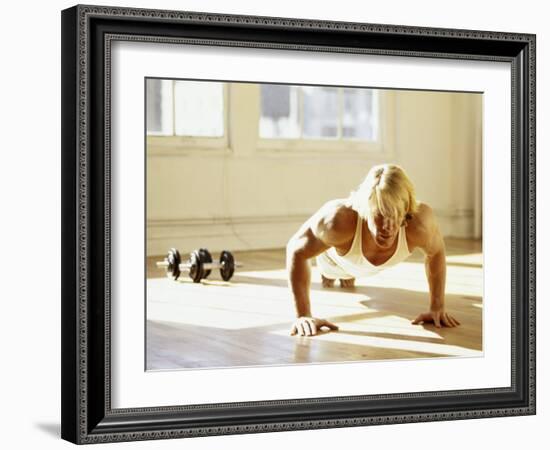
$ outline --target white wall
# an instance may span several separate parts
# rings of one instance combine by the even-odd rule
[[[445,236],[474,237],[474,207],[481,194],[473,189],[481,155],[481,135],[477,133],[481,126],[481,94],[405,91],[384,91],[381,97],[384,135],[382,152],[372,151],[317,149],[277,150],[258,145],[259,85],[229,83],[230,115],[228,123],[230,140],[229,148],[220,150],[166,145],[172,138],[149,138],[147,154],[147,247],[149,255],[161,255],[174,246],[187,251],[204,246],[215,252],[227,248],[234,250],[283,247],[303,221],[329,199],[345,197],[358,185],[373,165],[390,161],[402,165],[415,183],[418,197],[433,206]]]
[[[1,448],[73,449],[73,445],[59,440],[60,402],[60,153],[60,25],[59,10],[72,5],[72,1],[55,0],[48,2],[8,2],[3,8],[4,23],[0,29],[3,61],[0,77],[5,88],[2,93],[3,162],[0,166],[0,191],[2,205],[0,273],[2,277],[2,319],[0,327],[2,362],[0,390],[2,427],[0,442]],[[341,448],[346,447],[412,449],[443,448],[447,450],[471,448],[517,449],[526,447],[541,448],[546,440],[550,420],[549,355],[550,332],[543,319],[550,316],[548,281],[543,276],[550,273],[550,264],[544,256],[550,249],[549,236],[542,227],[550,218],[546,194],[550,189],[550,178],[544,176],[544,169],[549,167],[550,140],[546,124],[550,121],[550,89],[545,80],[550,77],[549,56],[550,35],[545,4],[534,0],[487,2],[465,0],[458,2],[423,1],[361,2],[350,0],[312,3],[280,0],[276,2],[205,0],[97,0],[102,4],[315,18],[399,24],[537,33],[538,61],[537,111],[538,125],[538,255],[538,330],[538,416],[294,432],[192,439],[183,441],[143,442],[107,445],[107,449],[254,449]]]
[[[480,172],[481,150],[481,115],[482,99],[481,95],[456,93],[450,94],[431,92],[405,91],[396,96],[396,162],[406,168],[416,187],[418,197],[431,205],[435,211],[444,236],[473,238],[481,235],[474,232],[474,212],[476,204],[481,197],[481,191],[474,188],[476,178]]]

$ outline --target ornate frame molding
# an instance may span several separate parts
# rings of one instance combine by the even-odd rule
[[[279,18],[91,6],[77,6],[63,12],[64,47],[63,53],[64,101],[63,159],[63,189],[71,189],[63,196],[65,225],[63,260],[63,376],[73,382],[63,389],[62,437],[77,443],[90,443],[322,428],[535,414],[535,138],[535,35],[522,34]],[[257,48],[480,60],[510,62],[512,67],[512,198],[518,200],[512,204],[512,384],[509,388],[315,399],[115,410],[111,409],[110,392],[110,123],[110,87],[111,43],[116,40],[201,45],[236,46]],[[338,417],[243,424],[223,424],[211,426],[185,425],[168,426],[170,415],[200,410],[206,415],[213,409],[255,407],[281,408],[293,405],[317,405],[362,400],[366,402],[395,399],[414,403],[414,399],[453,397],[472,400],[476,397],[517,394],[522,389],[521,397],[507,406],[398,414],[370,414],[354,417]],[[336,33],[343,38],[351,33],[365,37],[365,45],[357,47],[314,43],[262,41],[260,35],[256,40],[158,36],[93,29],[99,19],[112,21],[117,29],[132,21],[145,27],[153,22],[172,26],[189,25],[211,29],[234,26],[246,29],[251,35],[263,29],[273,34],[315,30]],[[104,47],[101,61],[105,70],[102,102],[104,106],[102,180],[93,177],[98,169],[91,165],[91,141],[95,132],[90,112],[97,82],[97,47],[92,47],[92,40],[99,37]],[[89,354],[103,341],[103,408],[90,402],[90,392],[96,393],[98,384],[90,379],[90,367],[98,363]],[[104,275],[102,295],[104,299],[102,325],[90,319],[92,310],[91,283],[101,270]],[[103,264],[91,274],[98,262],[96,256],[92,256],[90,232],[99,230],[97,221],[103,221]],[[389,37],[402,39],[413,38],[407,49],[379,48]],[[100,180],[103,184],[100,204],[105,216],[97,217],[95,186]],[[460,51],[444,52],[439,49],[442,39],[451,42],[456,39]],[[500,42],[493,55],[479,51],[481,42]],[[428,46],[419,50],[413,48],[418,37],[428,38]],[[365,46],[370,36],[377,42],[374,47]],[[162,416],[166,425],[158,426]]]

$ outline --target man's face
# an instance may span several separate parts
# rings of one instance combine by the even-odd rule
[[[368,227],[373,239],[377,246],[383,249],[391,248],[398,234],[401,222],[401,220],[397,220],[385,217],[382,214],[378,213],[368,218]]]

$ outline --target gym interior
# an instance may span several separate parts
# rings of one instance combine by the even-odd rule
[[[419,358],[479,357],[483,355],[482,148],[482,94],[199,81],[147,79],[146,86],[146,334],[146,370],[163,370],[258,366]],[[415,186],[417,197],[432,206],[445,240],[447,257],[446,310],[462,323],[456,328],[436,328],[433,324],[411,325],[412,321],[430,305],[423,255],[416,249],[407,260],[372,277],[356,280],[355,288],[322,288],[319,272],[312,261],[311,304],[313,314],[336,323],[340,330],[311,337],[290,336],[295,311],[285,266],[285,245],[301,225],[328,200],[347,197],[359,184],[373,165],[392,162],[404,168]],[[174,280],[173,252],[168,259],[168,250],[177,248],[181,261],[181,272]],[[208,249],[207,266],[198,274],[191,262],[205,254],[201,249]],[[231,273],[218,261],[223,251],[231,252]]]

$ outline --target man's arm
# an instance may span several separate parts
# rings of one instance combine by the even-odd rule
[[[286,259],[287,269],[289,276],[289,283],[295,302],[296,311],[297,317],[307,316],[311,316],[311,311],[309,297],[309,293],[311,274],[309,260],[330,248],[314,235],[310,227],[307,228],[291,238],[287,245],[286,252]]]
[[[420,222],[417,226],[417,233],[419,242],[419,246],[425,255],[425,269],[429,287],[430,299],[430,305],[429,312],[421,314],[413,321],[413,324],[418,324],[422,322],[432,322],[438,327],[444,326],[453,327],[460,325],[459,321],[450,315],[445,310],[445,294],[446,270],[445,245],[438,224],[430,207],[423,204],[418,218]]]
[[[317,334],[321,327],[325,326],[333,330],[338,330],[337,326],[323,319],[312,317],[309,294],[310,290],[311,273],[309,259],[319,255],[331,247],[346,239],[346,224],[341,222],[346,220],[345,214],[339,214],[337,207],[329,203],[308,220],[288,242],[286,250],[286,262],[289,279],[289,286],[293,294],[297,319],[294,323],[291,330],[292,335],[297,334],[311,336]]]

